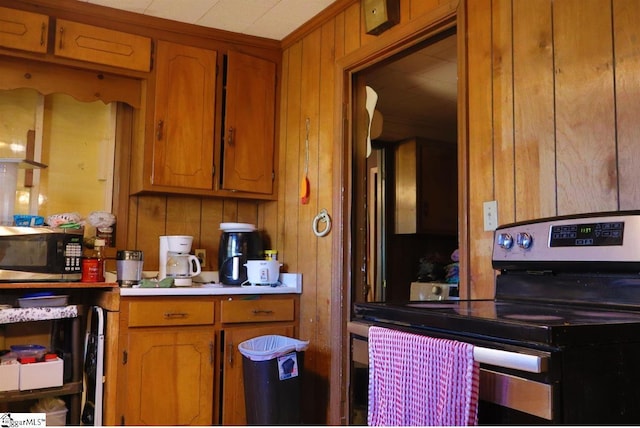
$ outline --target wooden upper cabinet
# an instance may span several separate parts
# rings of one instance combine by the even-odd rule
[[[7,8],[0,7],[0,46],[33,52],[42,53],[46,53],[48,37],[49,17],[45,15]]]
[[[457,235],[457,152],[455,144],[444,142],[414,138],[402,142],[396,147],[395,154],[395,234],[410,234],[419,233],[443,235]]]
[[[215,90],[217,55],[216,51],[162,41],[158,41],[157,54],[154,119],[153,146],[153,158],[151,184],[155,186],[164,186],[208,190],[213,190]]]
[[[150,70],[151,58],[151,38],[70,21],[58,19],[56,24],[54,52],[57,56],[107,65],[117,67],[146,72]]]
[[[226,81],[226,97],[223,136],[223,156],[222,189],[267,194],[271,194],[273,190],[274,167],[276,87],[276,64],[270,61],[234,51],[229,51],[227,58]]]

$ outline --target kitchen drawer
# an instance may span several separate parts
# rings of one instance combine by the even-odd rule
[[[214,302],[191,299],[181,299],[162,300],[146,300],[132,301],[128,303],[129,314],[128,327],[163,326],[186,325],[201,325],[214,324]]]
[[[290,299],[238,300],[225,300],[221,302],[221,323],[265,322],[282,321],[293,321],[295,316],[294,299]]]

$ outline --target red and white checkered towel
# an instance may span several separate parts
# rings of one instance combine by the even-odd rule
[[[479,371],[479,364],[473,360],[473,345],[456,341],[429,337],[374,326],[369,328],[369,394],[368,425],[373,426],[461,426],[477,424],[477,414]]]

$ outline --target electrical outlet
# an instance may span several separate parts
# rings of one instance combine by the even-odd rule
[[[203,266],[203,269],[206,265],[206,249],[196,249],[195,251],[195,255],[199,260],[202,268]]]
[[[498,220],[497,201],[488,201],[483,203],[484,231],[493,231],[497,229],[498,225]]]

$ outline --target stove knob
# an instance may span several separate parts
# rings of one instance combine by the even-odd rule
[[[498,245],[502,248],[508,250],[513,246],[513,239],[511,235],[507,233],[500,233],[497,238],[498,242]]]
[[[525,232],[523,233],[519,233],[517,236],[517,245],[522,248],[525,249],[529,249],[533,243],[533,239],[531,235]]]
[[[443,291],[441,286],[437,286],[437,285],[432,287],[432,291],[431,289],[433,295],[437,296],[441,295]]]

